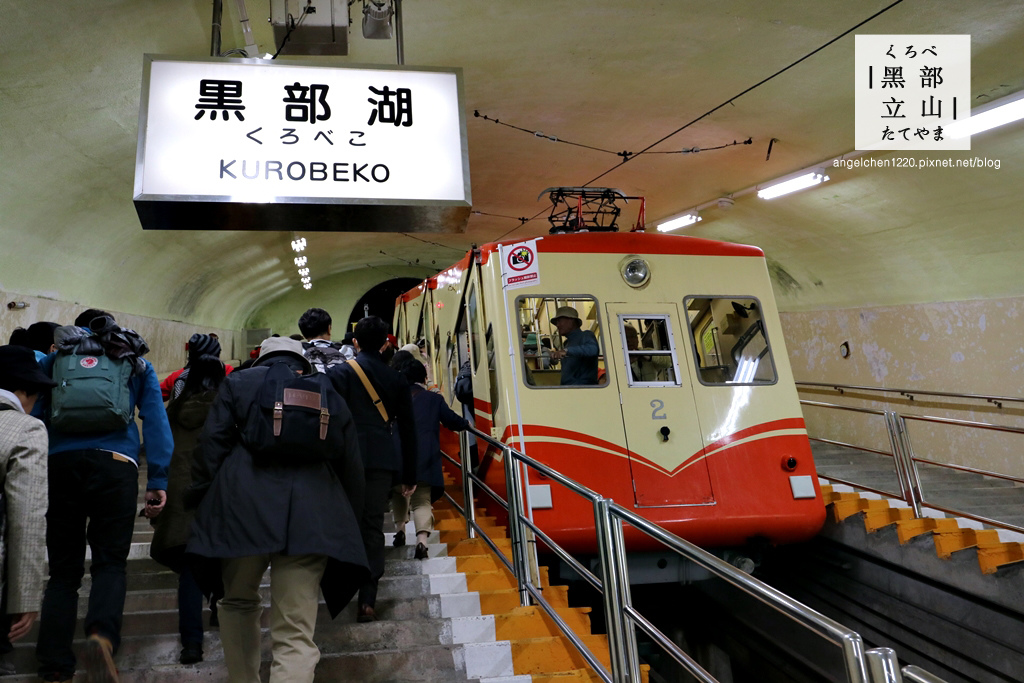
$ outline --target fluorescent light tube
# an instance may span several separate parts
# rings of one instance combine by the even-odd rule
[[[692,225],[702,220],[697,212],[691,212],[657,225],[658,232],[666,232]]]
[[[977,108],[977,113],[972,112],[969,118],[948,125],[945,131],[948,138],[956,139],[965,137],[989,130],[1024,118],[1024,93],[1018,93],[1007,98],[1003,98],[987,105]]]
[[[829,176],[825,175],[820,171],[814,171],[758,190],[758,197],[764,199],[771,199],[819,184],[824,181],[829,180]]]

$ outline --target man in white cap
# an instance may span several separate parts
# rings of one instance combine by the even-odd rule
[[[556,314],[550,321],[555,325],[560,335],[565,336],[565,343],[561,349],[551,351],[551,358],[561,360],[561,385],[598,385],[598,358],[600,351],[597,339],[592,331],[582,329],[582,322],[576,309],[570,306],[563,306],[556,309]]]
[[[319,587],[331,616],[335,617],[370,575],[359,526],[364,486],[358,439],[351,413],[323,374],[313,373],[300,341],[276,336],[263,341],[259,357],[251,368],[225,378],[204,425],[193,467],[193,490],[209,487],[196,512],[187,553],[218,560],[224,589],[219,611],[220,631],[228,677],[232,683],[260,683],[262,579],[268,565],[271,569],[270,626],[271,651],[270,682],[311,683],[321,653],[313,639],[317,620]],[[289,441],[288,453],[269,457],[263,447],[270,428],[272,409],[275,413],[273,433]],[[296,445],[296,438],[307,437],[314,443],[317,436],[328,445],[322,458]],[[201,583],[210,581],[209,564],[200,563]]]

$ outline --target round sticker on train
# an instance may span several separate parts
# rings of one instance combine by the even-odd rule
[[[515,248],[509,252],[507,257],[508,265],[512,270],[519,271],[526,270],[534,262],[535,256],[531,248],[525,245]]]
[[[87,356],[82,358],[79,362],[80,366],[87,369],[90,369],[94,367],[98,364],[98,359],[94,356]]]

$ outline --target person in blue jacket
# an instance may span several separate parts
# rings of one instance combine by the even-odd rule
[[[84,624],[86,643],[84,653],[90,681],[118,682],[113,656],[119,646],[126,589],[126,564],[133,534],[137,507],[141,443],[137,423],[131,419],[122,430],[66,433],[49,428],[47,543],[49,577],[43,599],[36,653],[40,678],[45,681],[71,681],[76,668],[76,657],[72,650],[78,605],[78,592],[84,572],[86,541],[91,549],[90,571],[92,582]],[[75,328],[57,328],[57,338],[86,337],[102,343],[104,326],[122,341],[127,338],[139,341],[137,352],[126,352],[135,368],[128,380],[131,410],[137,409],[145,442],[147,475],[145,517],[154,518],[164,509],[173,442],[156,372],[141,356],[148,348],[134,332],[117,328],[110,314],[91,308],[75,318]],[[50,354],[40,365],[52,377],[54,363],[63,353]]]
[[[416,488],[411,494],[405,495],[399,486],[392,490],[391,504],[396,530],[395,545],[403,545],[405,536],[404,529],[411,509],[417,540],[415,556],[418,560],[428,558],[427,540],[433,527],[432,503],[442,496],[444,487],[439,436],[439,424],[455,431],[465,430],[469,426],[467,421],[449,408],[441,394],[429,391],[426,386],[427,374],[424,365],[413,356],[394,367],[409,383],[411,388],[413,415],[417,439]]]
[[[560,334],[566,338],[563,348],[551,351],[550,358],[561,360],[561,385],[598,385],[598,360],[600,349],[596,335],[591,331],[582,329],[582,321],[576,309],[570,306],[563,306],[558,308],[551,322]]]

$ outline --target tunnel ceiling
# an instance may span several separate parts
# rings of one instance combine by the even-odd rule
[[[891,4],[834,0],[685,2],[404,0],[406,65],[463,67],[473,209],[466,234],[306,234],[314,286],[308,298],[315,305],[318,279],[355,269],[419,264],[426,276],[473,243],[546,234],[546,200],[536,200],[545,187],[595,184],[646,197],[649,222],[854,150],[853,33],[745,94],[736,96]],[[270,301],[298,287],[287,233],[142,231],[132,201],[142,58],[144,53],[201,57],[209,54],[211,2],[179,0],[108,0],[47,4],[0,0],[0,289],[158,317],[237,327]],[[711,208],[688,234],[755,244],[765,250],[783,311],[1021,295],[1021,189],[1024,185],[1024,122],[973,139],[972,156],[1000,161],[1000,169],[832,169],[826,185],[771,202],[741,195],[730,210]],[[1024,88],[1024,17],[1019,0],[904,0],[858,29],[858,33],[972,35],[972,96],[977,104]],[[331,64],[394,64],[394,41],[365,41],[358,32],[358,2],[348,57],[319,58]],[[261,52],[273,51],[267,0],[245,2]],[[222,49],[244,47],[235,1],[225,0]],[[697,153],[645,154],[624,163],[614,152],[642,150],[696,119],[701,119],[651,149],[666,152],[751,142]],[[567,144],[474,117],[473,112],[574,144]],[[636,220],[636,201],[623,209],[623,224]],[[968,153],[942,152],[905,156],[960,157]]]

